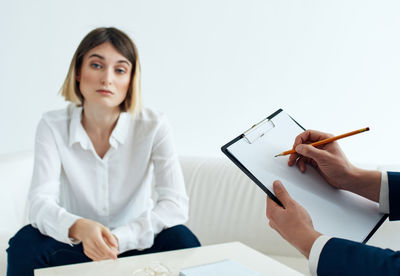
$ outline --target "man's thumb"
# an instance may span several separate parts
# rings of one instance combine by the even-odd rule
[[[274,181],[273,186],[274,191],[275,195],[284,206],[292,199],[283,185],[279,180],[276,181]]]

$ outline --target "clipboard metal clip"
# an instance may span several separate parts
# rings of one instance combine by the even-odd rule
[[[254,143],[256,140],[262,137],[268,132],[275,127],[275,124],[269,119],[267,118],[254,125],[249,129],[243,133],[244,139],[250,144]]]

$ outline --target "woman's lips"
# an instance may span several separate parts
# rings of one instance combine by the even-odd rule
[[[103,95],[112,95],[113,94],[110,90],[100,89],[95,91]]]

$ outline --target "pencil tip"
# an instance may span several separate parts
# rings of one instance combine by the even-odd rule
[[[366,131],[369,131],[371,129],[368,127],[367,126]]]
[[[278,154],[278,155],[273,156],[276,157],[277,157],[281,155],[282,154]]]

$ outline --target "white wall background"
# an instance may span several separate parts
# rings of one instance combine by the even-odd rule
[[[64,79],[73,54],[83,36],[95,27],[114,26],[126,31],[135,41],[139,49],[143,73],[143,90],[145,105],[166,113],[172,124],[179,154],[221,156],[219,147],[280,107],[284,109],[306,127],[338,134],[367,126],[372,127],[370,132],[340,142],[350,159],[356,162],[390,164],[399,164],[400,120],[400,0],[346,0],[324,1],[299,0],[221,1],[209,0],[195,1],[173,0],[135,1],[77,0],[59,1],[1,1],[0,8],[0,124],[1,128],[0,153],[31,149],[37,122],[44,111],[65,107],[65,103],[57,93]]]

